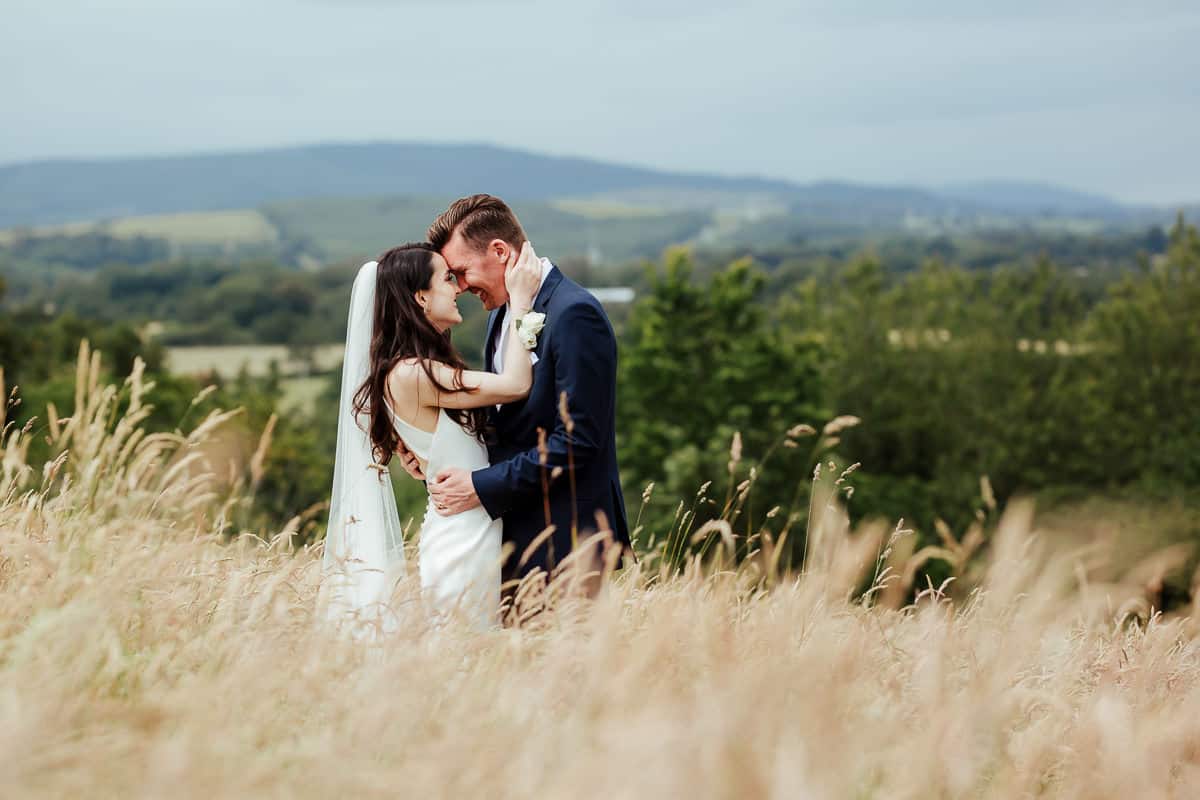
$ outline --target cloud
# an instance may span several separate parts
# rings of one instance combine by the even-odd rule
[[[736,5],[705,0],[616,0],[588,3],[533,0],[213,0],[204,4],[130,0],[94,5],[71,0],[8,0],[5,41],[0,46],[0,70],[20,78],[5,85],[6,134],[0,142],[0,163],[44,157],[179,152],[331,140],[399,139],[488,141],[538,150],[694,170],[759,173],[802,180],[823,177],[939,183],[975,177],[1038,176],[1116,195],[1200,188],[1200,168],[1187,141],[1200,139],[1199,105],[1200,13],[1185,3],[1034,2],[970,3],[930,0],[871,6],[824,0],[746,0]]]

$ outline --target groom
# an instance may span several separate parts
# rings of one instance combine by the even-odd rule
[[[541,285],[532,308],[546,317],[528,356],[534,363],[532,387],[526,400],[498,407],[490,415],[495,434],[488,446],[490,467],[471,471],[446,468],[429,480],[429,492],[440,514],[451,515],[482,505],[492,518],[503,518],[503,538],[514,546],[502,570],[506,585],[539,570],[549,573],[580,543],[596,532],[606,533],[624,550],[630,541],[617,463],[615,441],[615,404],[617,345],[613,329],[599,301],[543,257]],[[430,227],[427,240],[442,253],[461,291],[473,292],[490,312],[484,352],[485,370],[499,371],[508,329],[508,298],[504,280],[506,260],[511,252],[519,252],[526,236],[515,214],[501,199],[481,193],[455,201]],[[405,458],[407,471],[416,474],[411,463]]]

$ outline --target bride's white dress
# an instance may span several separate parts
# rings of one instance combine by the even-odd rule
[[[459,616],[474,628],[486,629],[497,625],[500,599],[502,522],[491,518],[481,506],[450,516],[441,516],[429,500],[419,534],[419,571],[424,601],[438,617]],[[391,417],[400,436],[411,451],[426,463],[426,474],[431,480],[443,468],[459,468],[470,471],[489,466],[486,447],[440,409],[433,433],[416,428],[393,413]]]
[[[361,267],[352,286],[339,405],[337,435],[328,525],[324,546],[321,619],[347,625],[354,634],[370,640],[404,626],[404,607],[395,605],[394,591],[406,573],[404,539],[388,470],[375,462],[373,446],[368,434],[370,418],[355,402],[355,395],[369,375],[377,262],[371,261]],[[460,616],[473,627],[485,629],[497,626],[500,597],[501,521],[493,521],[481,507],[449,517],[440,516],[430,503],[420,530],[419,568],[424,604],[438,617]],[[395,429],[411,451],[425,462],[428,475],[433,476],[441,469],[453,467],[471,471],[488,466],[487,448],[440,409],[433,433],[420,430],[391,414]]]

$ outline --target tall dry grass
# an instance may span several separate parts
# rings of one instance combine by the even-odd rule
[[[762,557],[719,569],[720,544],[680,574],[633,569],[615,577],[593,602],[565,601],[528,628],[472,635],[452,627],[431,631],[414,612],[402,632],[375,646],[348,641],[317,624],[318,552],[286,550],[289,531],[229,538],[230,476],[214,438],[224,417],[215,414],[190,433],[144,436],[138,427],[146,387],[136,372],[124,388],[100,386],[97,361],[83,353],[75,408],[65,420],[51,410],[46,430],[62,456],[36,472],[24,460],[30,431],[6,430],[0,481],[0,797],[786,797],[790,798],[1027,797],[1200,797],[1200,649],[1190,616],[1121,622],[1089,577],[1089,558],[1050,551],[1028,506],[1013,507],[986,536],[989,560],[955,595],[929,588],[914,605],[885,597],[914,553],[879,525],[852,533],[834,504],[810,543],[808,572],[764,579]],[[411,584],[396,598],[401,610],[415,608]],[[874,574],[880,577],[865,603],[860,589]],[[114,420],[117,398],[129,399],[129,412]]]

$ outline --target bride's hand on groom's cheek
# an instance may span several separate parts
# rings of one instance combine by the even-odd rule
[[[436,511],[443,516],[458,514],[482,505],[475,491],[470,471],[458,468],[448,468],[440,471],[428,485],[430,495]]]

